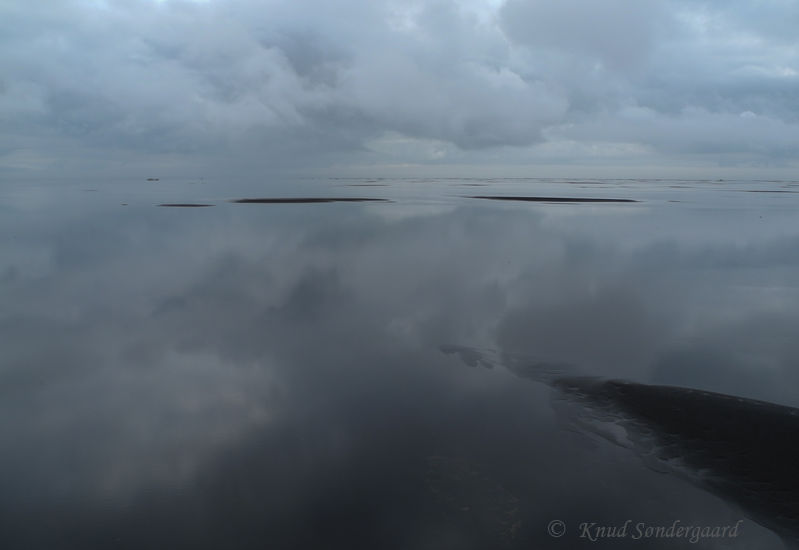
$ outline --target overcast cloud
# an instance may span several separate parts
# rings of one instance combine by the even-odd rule
[[[795,30],[799,24],[799,3],[783,1],[668,1],[402,0],[289,1],[279,0],[73,0],[33,3],[10,0],[0,6],[0,173],[7,177],[168,174],[185,176],[262,174],[266,171],[336,174],[472,173],[476,168],[500,175],[667,175],[678,172],[690,176],[742,174],[757,177],[791,177],[799,134],[799,53]]]

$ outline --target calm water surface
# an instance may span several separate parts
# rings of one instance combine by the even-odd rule
[[[778,548],[793,535],[797,495],[793,479],[734,495],[729,457],[748,453],[746,439],[760,430],[745,413],[705,411],[692,415],[733,419],[723,431],[735,444],[703,450],[709,434],[694,436],[690,453],[669,412],[689,410],[668,400],[660,414],[609,407],[607,394],[576,397],[517,367],[520,363],[558,365],[559,371],[641,384],[697,389],[799,407],[799,182],[582,180],[352,179],[245,182],[143,179],[139,181],[9,183],[0,188],[0,547],[12,549],[175,548],[703,548]],[[634,537],[634,526],[672,526],[676,520],[685,527],[739,526],[734,537]],[[759,480],[755,467],[779,472],[796,448],[774,435],[739,475]],[[600,432],[596,421],[629,428],[632,417],[648,437],[631,445]],[[627,536],[593,537],[579,525],[621,526],[630,521]],[[497,350],[515,355],[468,353],[442,354],[442,344]],[[663,444],[661,431],[672,437],[671,459],[645,450]],[[709,488],[685,473],[690,466],[712,481]],[[774,409],[779,427],[792,409]]]

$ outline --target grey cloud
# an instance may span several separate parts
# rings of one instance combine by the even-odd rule
[[[679,155],[675,158],[704,157],[716,163],[777,163],[793,157],[796,130],[795,97],[787,91],[795,85],[797,61],[794,48],[757,30],[755,17],[750,27],[741,6],[669,2],[637,3],[633,9],[616,3],[551,5],[541,2],[527,2],[509,1],[503,9],[503,24],[509,36],[527,47],[530,67],[538,60],[546,74],[555,75],[565,85],[572,108],[563,118],[563,123],[547,129],[547,137],[555,142],[563,138],[580,143],[614,142],[649,146],[653,154]],[[772,5],[770,14],[761,17],[790,16]],[[571,72],[555,69],[556,64],[573,68]]]
[[[795,143],[799,133],[799,125],[786,123],[778,118],[759,116],[751,111],[733,112],[712,112],[698,108],[688,108],[676,115],[661,113],[646,107],[631,106],[622,108],[612,114],[600,115],[575,124],[551,130],[551,135],[580,140],[607,140],[621,142],[645,144],[664,152],[700,155],[715,155],[719,162],[747,163],[753,161],[777,161],[792,158],[796,151]]]
[[[554,3],[536,0],[507,0],[500,13],[501,21],[510,38],[533,49],[552,49],[575,55],[578,61],[584,58],[602,63],[607,70],[616,71],[634,70],[647,62],[649,54],[659,39],[660,27],[670,25],[671,16],[665,3],[658,0],[650,0],[632,3],[621,1],[612,1],[599,3],[574,0]]]
[[[379,8],[368,9],[360,2],[321,10],[316,18],[304,19],[308,9],[274,3],[264,7],[236,1],[230,5],[167,3],[159,6],[143,1],[131,3],[111,3],[105,8],[91,8],[75,3],[47,13],[17,9],[8,14],[6,26],[28,28],[28,32],[5,35],[11,44],[3,61],[21,84],[6,94],[6,108],[29,123],[23,133],[50,133],[94,147],[114,146],[154,153],[228,152],[241,146],[279,161],[285,150],[314,154],[342,148],[357,150],[365,138],[396,129],[410,135],[448,140],[468,148],[508,143],[524,144],[538,139],[541,125],[564,109],[564,102],[540,84],[525,82],[508,70],[487,65],[478,57],[462,59],[463,52],[445,50],[449,42],[438,27],[430,30],[423,47],[416,43],[418,35],[391,28]],[[440,27],[462,19],[458,30],[464,43],[481,37],[468,35],[477,28],[451,4],[443,14],[430,15]],[[34,89],[39,100],[26,108],[18,97],[27,89]],[[442,50],[431,65],[425,58],[428,47]],[[38,117],[25,119],[25,109],[37,111]],[[352,20],[359,20],[357,33]]]
[[[451,1],[326,3],[254,2],[246,0],[198,2],[134,1],[64,2],[55,7],[8,5],[3,7],[0,108],[7,123],[0,141],[5,169],[15,174],[58,171],[75,174],[115,168],[123,173],[142,163],[173,172],[256,173],[260,170],[314,170],[324,166],[439,161],[416,149],[369,148],[372,142],[389,134],[449,144],[440,151],[454,163],[487,162],[482,150],[501,150],[503,157],[529,163],[529,146],[551,142],[554,147],[534,149],[536,162],[551,160],[545,152],[574,139],[580,152],[598,143],[628,142],[652,151],[645,161],[629,156],[616,161],[652,162],[660,156],[699,157],[710,163],[776,159],[788,162],[795,138],[796,106],[791,92],[798,68],[790,33],[778,30],[793,17],[791,9],[771,4],[756,14],[743,3],[628,2],[547,2],[511,0],[503,4],[456,3]],[[661,122],[636,129],[629,128],[629,105],[651,110]],[[748,124],[734,123],[734,117],[749,111],[761,118]],[[559,135],[564,124],[575,130]]]
[[[779,0],[769,0],[755,5],[744,0],[735,0],[728,2],[713,0],[703,0],[699,2],[683,2],[677,3],[687,11],[691,10],[699,16],[709,32],[722,32],[729,29],[738,33],[738,37],[756,36],[765,40],[774,41],[787,45],[795,43],[796,37],[793,30],[799,19],[799,8],[793,2],[783,2]]]

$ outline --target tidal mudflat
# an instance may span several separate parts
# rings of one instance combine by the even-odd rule
[[[346,196],[348,186],[374,185],[374,178],[289,181],[180,181],[161,176],[156,185],[145,181],[95,182],[47,182],[7,185],[0,192],[0,381],[0,488],[0,548],[704,548],[784,548],[796,543],[795,409],[799,404],[799,230],[794,182],[653,180],[383,179],[364,196]],[[483,186],[482,200],[463,196],[463,186]]]

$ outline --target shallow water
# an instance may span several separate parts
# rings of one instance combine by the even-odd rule
[[[483,179],[321,179],[253,181],[147,180],[136,181],[18,182],[0,187],[0,435],[0,548],[781,548],[780,539],[731,500],[652,467],[626,448],[594,439],[565,422],[553,406],[551,389],[501,368],[472,368],[439,350],[443,343],[497,349],[578,368],[590,376],[711,391],[799,407],[799,230],[797,182]],[[743,521],[735,538],[581,538],[580,524],[621,525],[626,521],[647,526],[728,526]],[[555,519],[564,522],[566,533],[556,538],[547,529]]]

